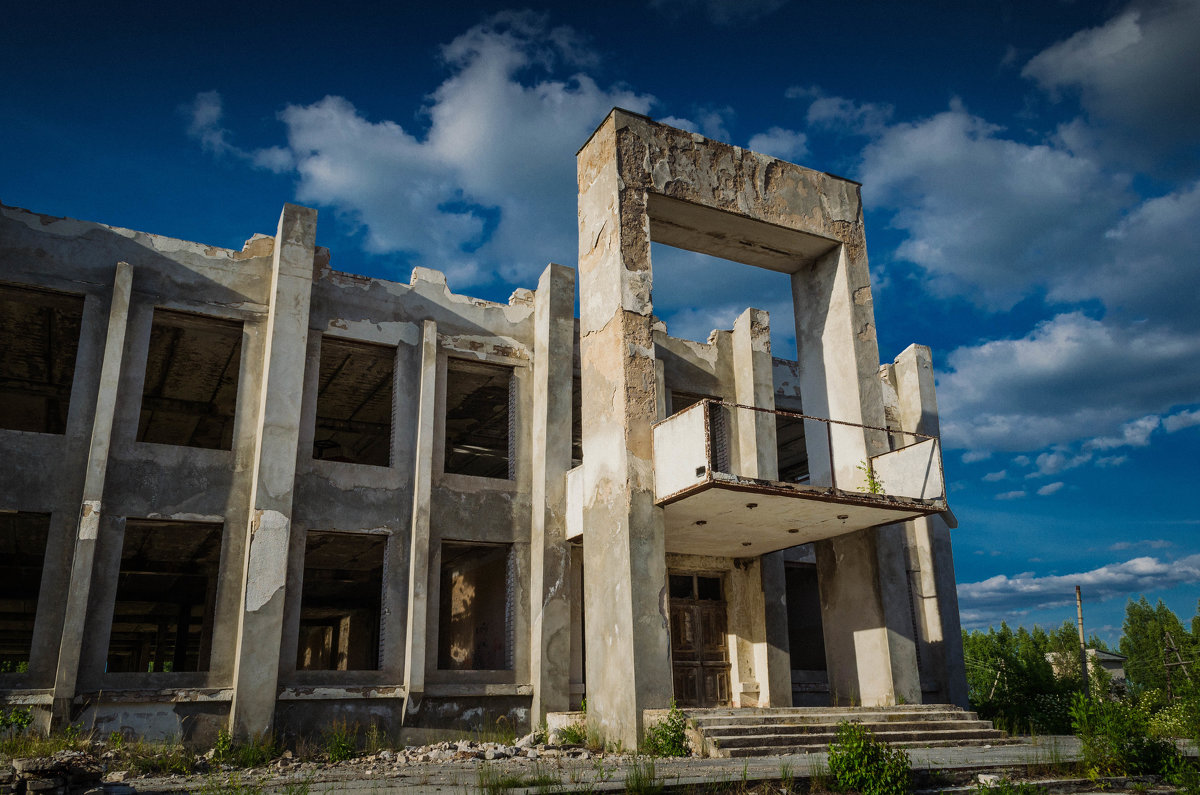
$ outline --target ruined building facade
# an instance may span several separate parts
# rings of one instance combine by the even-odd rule
[[[6,207],[0,216],[0,703],[31,706],[43,720],[204,740],[226,725],[239,734],[312,733],[336,718],[393,732],[490,728],[499,717],[522,727],[587,700],[589,722],[607,738],[634,744],[646,709],[685,705],[966,703],[930,352],[915,345],[881,368],[876,343],[859,185],[614,110],[579,151],[579,270],[553,265],[503,305],[455,294],[438,271],[416,268],[408,285],[337,272],[314,240],[316,211],[287,204],[274,236],[256,235],[238,252]],[[771,357],[769,323],[793,323],[751,308],[704,344],[671,337],[652,313],[651,240],[790,274],[799,361]]]

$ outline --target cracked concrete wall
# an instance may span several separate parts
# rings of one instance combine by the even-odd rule
[[[440,439],[430,439],[430,543],[436,548],[443,538],[512,545],[513,670],[437,672],[435,642],[421,656],[429,669],[426,713],[409,711],[409,723],[425,725],[446,712],[439,699],[528,723],[530,697],[529,561],[534,403],[530,365],[535,351],[534,290],[518,290],[506,305],[451,293],[442,274],[419,267],[408,285],[331,271],[326,252],[312,244],[313,211],[288,207],[277,238],[258,234],[238,252],[2,206],[0,213],[0,281],[84,295],[82,326],[66,433],[57,435],[0,430],[0,452],[21,466],[0,467],[0,508],[52,515],[29,672],[0,675],[0,700],[22,699],[48,716],[57,694],[61,720],[90,714],[106,725],[156,734],[194,736],[193,725],[233,721],[238,733],[256,733],[282,715],[281,729],[292,730],[307,688],[350,714],[379,697],[395,721],[404,671],[413,462],[416,457],[416,379],[422,323],[436,321],[434,373],[443,394],[447,356],[502,363],[514,368],[514,479],[494,480],[442,474]],[[208,670],[189,673],[106,673],[106,655],[126,516],[223,523],[220,582]],[[217,450],[143,443],[136,438],[150,332],[156,307],[241,322],[243,330],[233,450]],[[371,532],[387,536],[379,670],[329,672],[294,670],[305,539],[308,531]],[[391,467],[372,467],[314,459],[312,446],[321,340],[326,335],[396,347]],[[112,406],[111,444],[88,455],[100,402]],[[133,275],[126,308],[113,300],[116,262]],[[62,648],[77,652],[77,682],[55,675],[69,661]],[[107,474],[103,486],[84,487],[84,474],[98,468]],[[437,557],[430,559],[423,580],[437,593]],[[104,375],[106,339],[120,343]],[[125,319],[124,340],[118,339],[110,308]],[[275,690],[298,693],[298,701],[276,701]],[[432,432],[445,434],[440,415]],[[572,327],[568,287],[566,317]]]

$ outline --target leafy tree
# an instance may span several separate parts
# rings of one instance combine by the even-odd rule
[[[1014,732],[1035,731],[1046,733],[1059,733],[1069,730],[1070,722],[1069,714],[1070,696],[1079,689],[1078,672],[1073,679],[1057,677],[1046,655],[1053,650],[1051,635],[1037,626],[1031,631],[1022,627],[1014,632],[1005,622],[998,629],[992,628],[985,632],[964,633],[964,654],[966,658],[969,695],[973,706],[981,715]]]
[[[1194,681],[1200,676],[1200,639],[1194,631],[1199,625],[1195,618],[1192,622],[1193,633],[1187,631],[1176,614],[1160,600],[1153,607],[1144,596],[1138,602],[1130,600],[1127,605],[1119,651],[1128,658],[1125,667],[1130,690],[1136,695],[1166,690],[1168,677],[1166,662],[1174,662],[1163,657],[1168,632],[1184,661],[1190,663],[1188,671]],[[1192,689],[1182,669],[1175,667],[1171,673],[1172,690],[1178,695]]]

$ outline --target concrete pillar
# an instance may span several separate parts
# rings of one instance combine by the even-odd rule
[[[116,267],[97,396],[81,498],[70,580],[63,619],[61,640],[54,684],[52,718],[55,724],[70,723],[72,705],[75,695],[92,581],[95,552],[102,511],[102,504],[129,312],[132,284],[132,266],[121,261]]]
[[[882,398],[877,376],[878,352],[864,243],[860,240],[853,245],[841,244],[792,275],[798,359],[801,365],[801,391],[806,415],[880,427],[884,426]],[[886,434],[854,427],[805,421],[806,443],[813,485],[827,485],[833,482],[840,490],[865,491],[865,475],[856,468],[871,456],[888,451]],[[854,233],[861,238],[862,231],[859,225]],[[830,461],[830,435],[834,461]]]
[[[920,702],[920,690],[913,642],[898,632],[895,625],[901,609],[907,610],[902,546],[897,550],[894,536],[882,535],[876,527],[862,530],[815,543],[826,655],[831,701],[838,705],[881,706]]]
[[[566,473],[571,467],[575,271],[570,268],[551,264],[540,277],[535,299],[535,345],[533,370],[532,497],[532,523],[530,543],[530,667],[533,696],[531,722],[538,723],[548,712],[569,710],[570,693],[571,633],[570,577],[571,557],[566,538]]]
[[[770,338],[769,314],[765,311],[751,308],[744,311],[735,321],[732,337],[732,349],[735,403],[774,411],[774,388]],[[778,465],[774,414],[738,409],[735,411],[740,462],[738,472],[741,476],[769,480],[778,480]]]
[[[584,509],[585,622],[589,727],[609,740],[635,748],[640,736],[643,709],[668,707],[673,691],[670,657],[663,518],[661,509],[654,504],[651,424],[657,419],[659,401],[652,335],[650,253],[645,190],[624,182],[619,174],[619,155],[617,115],[610,114],[577,156],[579,191],[579,264],[581,319]]]
[[[941,516],[930,516],[906,522],[904,527],[914,573],[911,585],[918,630],[921,658],[925,665],[930,699],[966,706],[967,700],[966,685],[956,588],[948,525]],[[896,389],[901,430],[935,436],[940,433],[931,352],[927,346],[910,345],[896,359],[890,371]]]
[[[753,566],[736,568],[730,575],[731,582],[748,580],[740,585],[745,597],[739,602],[751,611],[745,617],[752,620],[755,631],[750,635],[738,634],[735,654],[740,692],[733,695],[745,706],[791,706],[791,689],[784,565],[781,553],[773,553],[756,560]],[[735,321],[731,342],[734,399],[737,404],[774,410],[774,378],[771,352],[769,315],[765,311],[751,308],[744,311]],[[772,413],[735,409],[740,476],[777,481],[778,469],[775,417]]]
[[[408,607],[403,680],[405,691],[405,714],[414,702],[417,706],[424,691],[427,652],[430,564],[430,511],[437,387],[437,366],[438,352],[436,322],[427,319],[423,324],[420,352],[418,381],[419,389],[415,451],[413,466],[413,499],[410,528],[408,595]]]
[[[292,504],[307,347],[309,311],[315,252],[316,211],[287,203],[279,221],[272,258],[270,303],[263,331],[264,342],[255,385],[260,390],[257,401],[238,404],[254,406],[255,453],[249,469],[242,474],[250,485],[241,601],[234,663],[230,731],[242,739],[271,732],[279,677],[281,639],[291,531]]]

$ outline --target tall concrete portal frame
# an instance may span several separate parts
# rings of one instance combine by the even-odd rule
[[[510,724],[527,728],[588,698],[587,720],[608,740],[637,744],[646,712],[676,701],[690,708],[966,702],[930,351],[915,345],[879,366],[858,184],[613,110],[579,152],[579,270],[549,264],[536,285],[498,303],[455,294],[437,269],[415,267],[407,284],[338,272],[315,239],[316,211],[286,204],[274,235],[255,235],[238,251],[0,206],[0,704],[33,707],[43,726],[65,722],[208,743],[222,727],[242,736],[312,734],[335,720],[372,725],[411,741]],[[769,313],[751,307],[704,343],[673,337],[652,311],[652,241],[789,274],[797,342],[796,362],[771,355]]]

